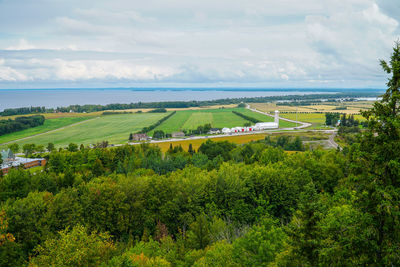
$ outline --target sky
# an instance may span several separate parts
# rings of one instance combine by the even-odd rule
[[[387,77],[379,66],[379,59],[389,59],[395,41],[400,38],[400,0],[394,0],[228,0],[145,0],[95,0],[0,0],[0,89],[15,88],[168,87],[313,88],[384,88]]]

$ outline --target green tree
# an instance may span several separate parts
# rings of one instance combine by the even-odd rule
[[[278,222],[265,216],[259,223],[255,225],[242,237],[235,240],[233,244],[233,255],[236,261],[242,266],[266,266],[274,260],[277,254],[284,250],[287,237],[283,229],[278,226]]]
[[[115,246],[111,240],[111,236],[107,234],[94,232],[88,234],[86,228],[82,226],[75,226],[72,230],[66,229],[59,232],[57,237],[46,240],[43,244],[38,246],[35,250],[38,255],[30,260],[29,266],[99,266],[100,264],[109,260],[115,250]]]
[[[296,212],[291,222],[288,226],[288,234],[290,238],[288,242],[296,256],[306,265],[316,266],[319,258],[318,251],[320,247],[320,237],[318,225],[321,218],[321,211],[322,209],[316,189],[313,183],[309,183],[301,194],[299,202],[299,208]]]
[[[35,144],[26,144],[24,145],[23,146],[23,151],[26,157],[30,156],[35,150],[35,146],[36,148]]]
[[[380,101],[376,102],[371,110],[362,113],[368,119],[368,128],[363,134],[359,145],[353,145],[349,155],[352,168],[351,171],[354,176],[351,181],[359,199],[356,205],[359,210],[372,216],[371,226],[373,227],[368,253],[369,259],[368,265],[389,266],[398,264],[400,247],[400,215],[399,211],[400,199],[400,42],[396,42],[389,62],[381,61],[381,66],[390,76],[387,83],[388,88]]]
[[[190,142],[188,149],[188,153],[192,155],[195,153],[195,152],[191,143]]]
[[[75,152],[78,151],[78,145],[74,143],[70,143],[68,146],[67,150],[71,152]]]
[[[49,142],[46,148],[49,152],[53,152],[51,151],[55,150],[55,147],[53,143]]]
[[[195,249],[204,249],[210,242],[211,238],[210,234],[209,223],[205,214],[203,213],[199,215],[198,215],[195,222],[194,222],[190,225],[189,230],[187,234],[187,241],[189,244],[189,246]]]
[[[17,143],[13,143],[8,146],[8,147],[14,154],[19,152],[20,148],[18,144]]]

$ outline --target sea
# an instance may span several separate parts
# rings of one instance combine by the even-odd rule
[[[193,88],[188,89],[184,88],[125,88],[77,89],[0,89],[0,111],[9,108],[14,108],[35,106],[39,106],[48,108],[65,107],[71,105],[98,104],[102,105],[114,103],[160,102],[169,101],[191,101],[195,100],[199,101],[232,98],[277,96],[290,95],[325,94],[334,94],[340,92],[344,92],[355,91],[352,89],[269,89],[233,88],[209,88],[205,89]],[[376,89],[357,89],[357,91],[364,92],[372,91]]]

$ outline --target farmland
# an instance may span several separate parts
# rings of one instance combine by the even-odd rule
[[[28,143],[33,143],[37,145],[46,145],[50,142],[55,144],[58,147],[62,147],[72,143],[82,144],[87,145],[103,141],[107,141],[112,144],[117,144],[126,142],[130,133],[134,133],[154,123],[169,113],[141,113],[119,114],[103,116],[98,112],[92,113],[49,113],[45,114],[47,118],[44,125],[0,137],[0,147],[5,148],[5,143],[14,141],[21,145]],[[186,129],[186,130],[195,129],[199,126],[209,123],[216,128],[231,127],[242,126],[249,121],[231,112],[236,110],[246,115],[265,122],[271,122],[274,118],[242,108],[221,108],[211,109],[192,109],[178,110],[175,114],[152,131],[148,133],[151,136],[154,130],[162,130],[167,133],[170,133]],[[294,127],[293,123],[287,122],[280,120],[280,127]]]
[[[128,141],[129,133],[138,131],[145,126],[148,126],[167,115],[164,113],[144,113],[142,114],[123,114],[97,117],[93,119],[78,125],[76,125],[40,135],[27,139],[16,142],[21,145],[28,143],[33,143],[39,145],[46,145],[50,142],[54,143],[57,147],[69,145],[69,143],[86,144],[90,144],[106,140],[112,143],[123,143]]]
[[[43,125],[32,128],[0,136],[0,144],[27,137],[30,136],[46,132],[64,127],[76,123],[92,118],[93,117],[87,116],[83,116],[85,117],[66,117],[51,119],[46,119]]]
[[[266,112],[273,114],[275,110],[280,110],[280,117],[299,121],[312,123],[312,126],[308,129],[325,129],[324,125],[325,123],[325,113],[338,113],[350,115],[353,115],[355,119],[361,121],[366,120],[360,114],[360,110],[368,110],[372,105],[372,101],[359,101],[355,102],[326,102],[322,104],[314,105],[297,106],[281,105],[277,105],[274,103],[254,103],[250,105],[251,107],[261,111]],[[282,122],[281,120],[280,125],[283,126]]]
[[[216,141],[227,141],[232,142],[238,144],[243,144],[248,143],[252,141],[264,140],[267,135],[272,137],[283,136],[287,136],[294,137],[299,136],[303,141],[307,141],[324,140],[328,139],[329,134],[321,132],[305,132],[299,131],[297,132],[275,132],[258,134],[240,135],[236,135],[220,137],[216,137],[211,140]],[[195,139],[193,140],[184,140],[180,141],[168,142],[169,141],[153,144],[161,148],[160,149],[164,152],[168,150],[171,144],[174,146],[181,146],[186,152],[188,149],[190,144],[192,144],[193,149],[198,150],[198,149],[202,143],[207,141],[207,139]]]
[[[242,126],[248,121],[232,113],[233,109],[244,114],[255,118],[261,121],[266,122],[272,122],[273,118],[259,113],[253,112],[247,109],[243,108],[238,108],[234,109],[230,108],[226,108],[222,109],[194,110],[180,110],[173,116],[167,120],[162,124],[154,130],[161,130],[165,132],[170,133],[181,130],[187,130],[194,129],[201,125],[209,123],[216,128],[231,127]],[[284,121],[280,121],[280,127],[291,127],[295,125],[289,122]]]

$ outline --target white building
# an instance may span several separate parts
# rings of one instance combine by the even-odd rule
[[[256,123],[255,128],[255,129],[259,130],[270,129],[274,129],[279,128],[279,111],[277,110],[275,111],[274,122],[264,122]]]
[[[228,128],[224,128],[220,131],[225,134],[231,133],[231,129]]]

